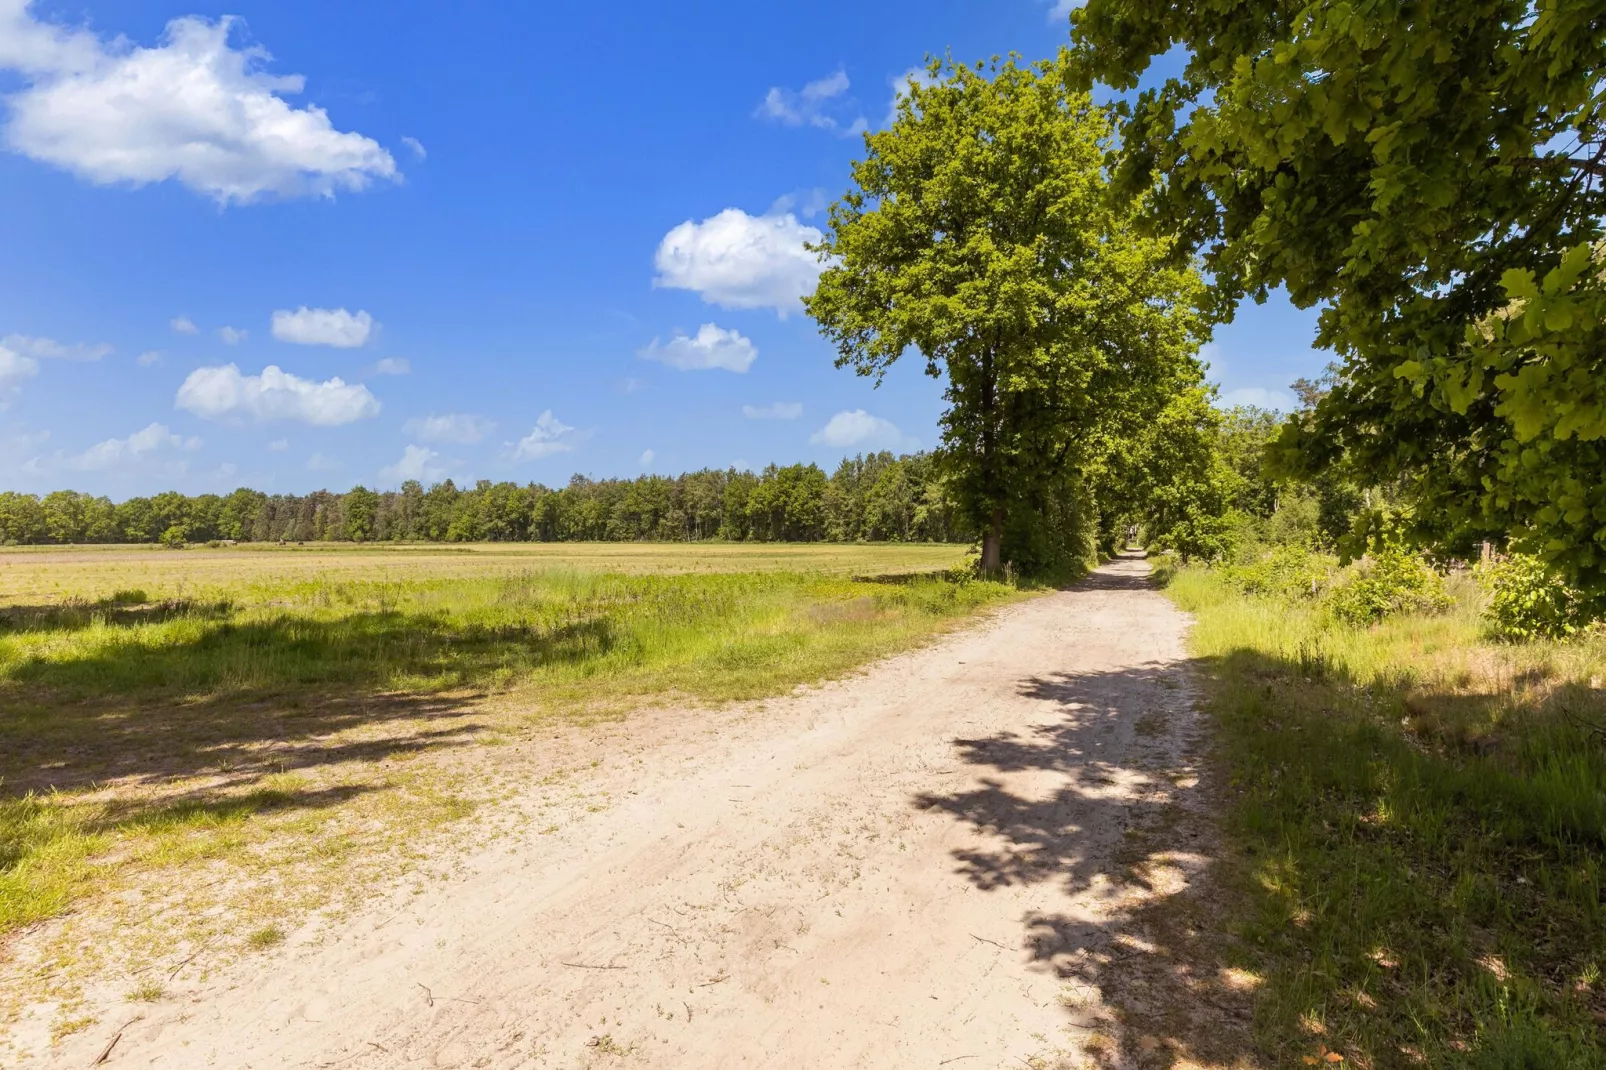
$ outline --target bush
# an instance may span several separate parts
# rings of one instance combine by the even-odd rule
[[[1478,568],[1478,578],[1489,598],[1484,613],[1493,637],[1507,641],[1565,638],[1577,634],[1590,623],[1593,617],[1581,593],[1557,576],[1536,556],[1519,554]]]
[[[1328,605],[1335,617],[1348,623],[1359,626],[1375,623],[1387,617],[1404,612],[1439,612],[1451,607],[1452,600],[1445,589],[1443,579],[1419,557],[1397,550],[1386,550],[1360,563],[1348,580],[1334,587],[1328,598]]]
[[[1261,535],[1266,541],[1278,545],[1316,545],[1320,540],[1320,503],[1314,494],[1302,488],[1288,488],[1273,513],[1260,522]]]
[[[1304,545],[1288,544],[1243,562],[1221,568],[1221,576],[1227,584],[1244,594],[1294,599],[1315,598],[1330,586],[1336,570],[1336,561],[1329,556],[1316,553]]]

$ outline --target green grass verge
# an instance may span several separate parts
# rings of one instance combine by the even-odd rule
[[[1473,591],[1463,584],[1456,608],[1444,615],[1399,617],[1367,629],[1339,624],[1318,608],[1237,594],[1208,570],[1184,569],[1169,578],[1168,593],[1197,619],[1191,635],[1225,772],[1235,894],[1242,898],[1234,926],[1247,967],[1264,978],[1257,1004],[1256,1033],[1270,1066],[1298,1065],[1326,1048],[1361,1067],[1590,1068],[1606,1066],[1606,717],[1606,646],[1599,639],[1569,644],[1496,645],[1483,640]]]

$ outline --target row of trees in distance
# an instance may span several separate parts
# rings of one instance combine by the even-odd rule
[[[0,543],[22,544],[328,541],[700,541],[966,541],[971,537],[950,507],[930,454],[897,456],[884,452],[845,459],[829,478],[817,465],[769,466],[761,472],[707,469],[682,475],[594,480],[578,474],[563,488],[484,481],[460,488],[449,480],[427,488],[412,480],[396,491],[381,492],[359,486],[347,492],[273,495],[243,488],[226,495],[164,493],[120,502],[66,490],[38,496],[13,492],[0,493]]]

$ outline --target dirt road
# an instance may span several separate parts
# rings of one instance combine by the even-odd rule
[[[154,1007],[125,1029],[105,1065],[256,1067],[934,1067],[1210,1065],[1235,1026],[1232,977],[1214,975],[1188,950],[1187,887],[1205,865],[1209,838],[1196,771],[1197,728],[1183,661],[1184,617],[1146,585],[1142,561],[1118,560],[1078,587],[1006,609],[986,624],[832,685],[755,708],[690,719],[597,774],[616,803],[556,831],[536,829],[488,842],[451,880],[377,897],[373,910],[250,961]],[[125,1016],[114,1012],[64,1055],[85,1066]]]

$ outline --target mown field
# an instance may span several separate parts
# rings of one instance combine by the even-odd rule
[[[1371,626],[1346,625],[1308,599],[1245,596],[1213,569],[1184,569],[1170,578],[1169,594],[1198,621],[1191,635],[1216,733],[1232,856],[1234,965],[1262,978],[1255,1029],[1271,1066],[1323,1063],[1339,1055],[1347,1066],[1529,1069],[1606,1067],[1606,689],[1606,639],[1597,634],[1563,642],[1500,643],[1489,640],[1477,586],[1466,576],[1450,583],[1455,604],[1445,613],[1400,615]]]
[[[950,546],[569,545],[379,548],[68,549],[0,551],[0,949],[25,929],[70,914],[25,962],[0,954],[0,1017],[46,995],[60,1002],[57,1032],[88,1024],[72,1018],[74,977],[110,970],[135,977],[140,958],[192,945],[244,952],[276,942],[294,922],[381,874],[398,875],[428,859],[440,834],[487,802],[526,790],[523,744],[554,720],[586,722],[657,704],[688,705],[778,695],[920,642],[1020,592],[946,571],[962,563],[965,548]],[[158,995],[130,984],[131,999]]]

